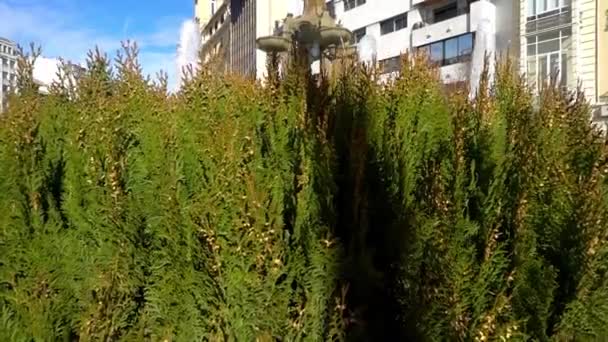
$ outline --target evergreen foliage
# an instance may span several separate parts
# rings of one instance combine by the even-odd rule
[[[530,340],[541,341],[602,340],[608,338],[608,153],[604,138],[589,124],[589,108],[580,92],[570,93],[548,83],[536,97],[508,61],[499,64],[493,84],[485,72],[477,96],[471,97],[462,89],[446,90],[422,56],[403,56],[401,76],[382,84],[375,69],[345,61],[335,73],[313,78],[298,52],[280,75],[276,55],[269,58],[269,76],[264,85],[230,75],[218,75],[209,64],[188,70],[181,91],[168,96],[166,75],[155,81],[143,77],[135,44],[126,44],[113,62],[96,49],[89,56],[86,72],[75,79],[66,65],[62,78],[46,96],[38,94],[31,73],[37,50],[19,59],[18,91],[11,97],[9,111],[0,117],[0,341],[227,341],[428,340],[483,341]]]

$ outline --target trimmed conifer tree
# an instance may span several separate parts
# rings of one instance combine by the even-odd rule
[[[384,82],[376,69],[347,60],[332,75],[311,76],[303,48],[298,46],[281,74],[277,58],[269,58],[269,77],[262,83],[214,72],[212,63],[187,70],[180,92],[168,95],[165,75],[155,82],[142,76],[136,45],[127,43],[113,61],[97,50],[90,53],[85,74],[75,77],[67,66],[48,96],[39,95],[31,73],[37,49],[21,58],[17,92],[11,96],[9,111],[0,118],[0,339],[10,341],[30,340],[181,341],[469,340],[600,340],[608,336],[608,301],[606,228],[608,156],[604,138],[589,124],[589,108],[582,93],[570,93],[549,82],[536,97],[509,61],[499,64],[494,81],[484,72],[477,95],[470,97],[464,89],[449,90],[441,84],[437,70],[429,66],[423,56],[403,56],[401,76]]]

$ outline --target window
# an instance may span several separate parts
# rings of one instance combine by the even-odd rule
[[[463,62],[470,61],[473,50],[473,33],[468,33],[463,35],[447,39],[416,48],[419,52],[423,52],[429,56],[431,62],[438,64],[443,66]]]
[[[366,0],[344,0],[344,11],[347,11],[359,6],[360,6],[366,3]]]
[[[570,5],[571,0],[528,0],[527,5],[527,10],[528,20],[533,20],[542,17],[554,14],[559,11],[564,7],[566,7]]]
[[[458,61],[461,62],[470,61],[473,51],[473,34],[466,34],[458,37]]]
[[[214,15],[215,11],[215,1],[213,0],[211,2],[211,15]]]
[[[404,13],[402,14],[397,16],[386,20],[381,22],[380,24],[381,28],[381,35],[383,35],[396,31],[400,30],[406,27],[407,25],[407,15],[408,14]]]
[[[444,58],[445,64],[453,64],[458,62],[458,38],[453,38],[445,41],[444,46]]]
[[[364,27],[353,31],[353,35],[354,43],[358,43],[366,34],[366,27]]]
[[[395,18],[395,31],[403,29],[407,27],[407,14],[405,13]]]
[[[562,29],[532,36],[527,38],[527,58],[526,62],[528,82],[535,85],[543,84],[552,77],[556,77],[562,85],[566,86],[568,82],[569,58],[569,51],[571,51],[571,33],[570,29]]]
[[[401,57],[399,56],[394,56],[396,57],[389,58],[382,60],[379,61],[379,66],[380,72],[384,74],[387,73],[396,72],[400,70],[401,66]]]
[[[433,10],[433,13],[434,23],[450,19],[457,16],[458,14],[457,6],[457,2],[454,2],[446,6],[439,8]]]
[[[443,58],[443,42],[437,42],[430,45],[430,60],[433,62],[437,63],[441,63]]]

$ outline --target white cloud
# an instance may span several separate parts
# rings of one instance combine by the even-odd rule
[[[132,18],[126,17],[122,29],[114,30],[119,33],[100,32],[73,20],[79,17],[67,7],[60,6],[56,7],[25,0],[18,0],[17,4],[0,0],[0,35],[16,41],[22,45],[28,45],[31,41],[42,47],[43,55],[49,57],[62,57],[67,60],[80,64],[84,63],[88,51],[96,46],[113,57],[120,46],[121,40],[129,39],[137,42],[140,49],[140,61],[145,73],[153,76],[161,69],[169,74],[170,84],[175,84],[176,80],[175,55],[182,18],[169,17],[161,18],[155,23],[155,28],[152,32],[144,33],[131,32],[131,28],[136,27]]]

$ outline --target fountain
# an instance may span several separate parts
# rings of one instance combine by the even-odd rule
[[[195,72],[198,67],[198,55],[201,45],[201,39],[200,28],[197,22],[193,20],[187,20],[182,25],[180,32],[180,39],[177,51],[176,68],[177,66],[177,74],[180,78],[178,82],[180,88],[183,81],[183,77],[189,77],[184,72],[187,68],[191,67]]]
[[[304,0],[303,14],[296,17],[289,15],[284,19],[282,30],[278,31],[273,35],[258,38],[256,41],[258,48],[270,54],[274,54],[289,51],[294,41],[303,46],[310,52],[310,63],[320,58],[334,59],[339,55],[351,55],[354,49],[349,45],[352,34],[349,30],[336,23],[327,10],[325,0]],[[342,53],[337,52],[342,49]]]
[[[489,60],[488,70],[490,83],[492,81],[494,65],[493,60],[495,57],[495,32],[494,27],[489,19],[482,19],[479,23],[476,33],[474,49],[471,64],[470,87],[470,96],[474,97],[477,92],[485,60],[486,55],[488,56]]]

